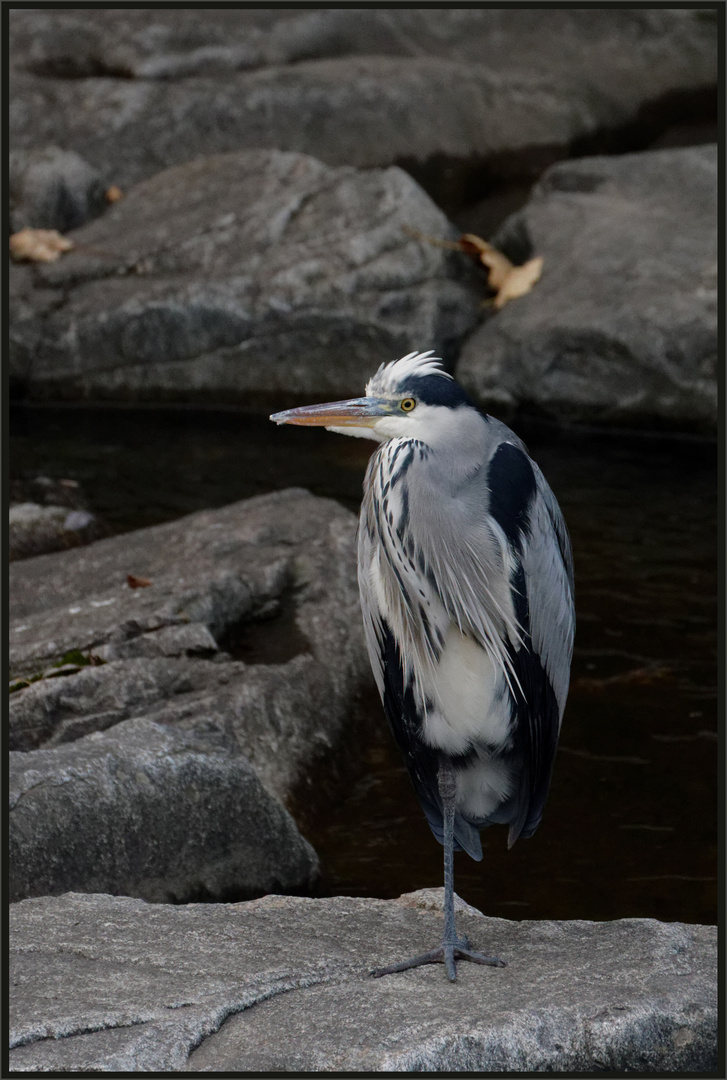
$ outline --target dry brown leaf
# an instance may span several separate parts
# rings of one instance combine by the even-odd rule
[[[56,230],[33,229],[28,227],[10,235],[10,255],[17,261],[40,262],[49,262],[57,260],[62,253],[72,250],[74,246],[72,241],[64,237]]]
[[[148,587],[152,585],[152,581],[148,579],[129,573],[127,576],[127,584],[133,589],[144,587]]]
[[[105,191],[105,198],[108,203],[114,203],[124,198],[123,191],[116,185],[112,185]]]
[[[539,256],[530,260],[521,266],[514,266],[505,277],[493,302],[493,306],[498,310],[511,300],[526,295],[540,278],[544,262],[543,257]]]
[[[508,276],[515,268],[509,259],[490,244],[474,234],[464,234],[460,239],[461,250],[467,253],[475,255],[479,260],[489,270],[488,283],[492,289],[500,290]]]
[[[511,300],[524,295],[530,291],[541,275],[544,259],[538,255],[521,266],[516,266],[501,252],[488,242],[475,234],[463,234],[457,242],[445,241],[426,235],[405,225],[403,229],[408,235],[436,246],[452,250],[457,250],[475,257],[488,269],[488,285],[498,294],[492,299],[483,302],[494,307],[498,310]]]

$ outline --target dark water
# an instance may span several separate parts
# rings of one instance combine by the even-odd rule
[[[571,689],[551,791],[539,832],[507,853],[504,828],[483,832],[484,860],[477,865],[461,852],[455,859],[455,886],[460,896],[488,913],[505,917],[604,919],[631,916],[710,923],[717,919],[717,452],[714,443],[565,431],[516,424],[549,480],[568,520],[575,555],[578,623]],[[118,532],[286,486],[300,485],[356,508],[370,444],[314,430],[274,427],[265,418],[236,412],[16,406],[11,411],[11,476],[44,474],[78,480],[94,509]],[[361,776],[315,811],[299,808],[303,829],[320,854],[325,869],[320,892],[392,897],[411,889],[441,884],[441,847],[433,840],[390,740],[378,703],[373,701]]]

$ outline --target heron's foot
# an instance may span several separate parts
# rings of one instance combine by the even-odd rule
[[[449,981],[456,982],[456,960],[463,960],[487,966],[500,967],[507,967],[507,962],[469,949],[469,944],[466,938],[461,938],[455,943],[444,943],[434,950],[408,960],[371,971],[370,975],[376,978],[431,963],[444,963]]]

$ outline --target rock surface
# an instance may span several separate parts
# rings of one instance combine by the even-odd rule
[[[199,716],[194,733],[180,732],[144,719],[127,720],[106,732],[94,734],[54,749],[10,753],[9,780],[9,895],[12,902],[31,896],[78,891],[140,897],[148,901],[176,903],[213,898],[249,898],[273,891],[308,891],[318,871],[318,858],[281,805],[264,789],[251,766],[235,744],[214,729],[205,734],[204,715]]]
[[[609,922],[514,922],[486,917],[464,904],[457,921],[475,944],[509,960],[504,970],[459,964],[457,985],[449,984],[439,964],[375,980],[366,975],[370,968],[429,948],[441,935],[441,890],[425,890],[391,901],[338,898],[323,900],[274,896],[235,905],[152,905],[130,898],[70,894],[24,901],[11,907],[11,1069],[21,1071],[175,1071],[265,1074],[270,1071],[539,1071],[688,1073],[717,1070],[717,928],[632,919]]]
[[[57,230],[63,232],[76,228],[100,213],[107,207],[106,188],[99,171],[91,166],[77,154],[52,146],[15,151],[10,154],[9,171],[10,231],[15,232],[27,227]]]
[[[451,360],[462,338],[479,320],[480,276],[463,258],[411,238],[402,229],[406,224],[437,236],[449,236],[452,227],[420,187],[399,168],[361,172],[351,168],[331,169],[308,156],[254,150],[202,159],[161,173],[136,187],[102,217],[73,233],[79,248],[51,267],[13,267],[11,376],[35,395],[109,398],[246,400],[261,394],[280,403],[282,396],[360,394],[363,382],[382,362],[422,345]]]
[[[564,152],[573,140],[627,125],[664,97],[701,91],[717,83],[716,23],[708,14],[693,10],[412,10],[280,12],[216,11],[202,21],[183,11],[67,11],[12,11],[10,52],[14,70],[10,98],[11,145],[25,148],[52,140],[81,154],[123,187],[196,156],[241,149],[272,148],[305,152],[334,165],[385,166],[406,158],[423,161],[437,155],[489,158],[536,149],[552,156]]]
[[[103,531],[95,515],[84,509],[71,509],[57,505],[45,505],[29,502],[14,504],[9,507],[8,558],[12,561],[84,544],[98,537]]]
[[[110,530],[107,524],[90,511],[86,495],[77,481],[66,478],[53,478],[42,475],[24,474],[18,470],[19,463],[15,463],[16,475],[12,475],[9,484],[9,520],[8,553],[9,561],[85,544],[109,534]]]
[[[522,406],[542,413],[594,423],[656,425],[714,430],[717,416],[717,147],[709,145],[610,158],[595,157],[559,164],[546,172],[525,208],[507,221],[493,242],[519,262],[533,254],[544,256],[543,276],[530,294],[502,309],[468,339],[457,366],[457,378],[481,402],[501,413]]]
[[[270,793],[285,801],[299,785],[312,783],[312,765],[347,736],[331,767],[344,769],[362,713],[361,695],[369,691],[371,678],[363,642],[356,577],[354,515],[330,500],[317,498],[300,489],[288,489],[129,534],[102,540],[87,547],[15,563],[10,568],[10,670],[16,680],[46,674],[11,695],[10,746],[17,751],[54,746],[141,716],[189,731],[218,732],[219,739],[239,746]],[[52,668],[70,654],[73,664]],[[127,584],[128,573],[138,580],[135,588]]]

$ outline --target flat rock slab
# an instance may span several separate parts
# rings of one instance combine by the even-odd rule
[[[318,857],[301,835],[289,813],[265,790],[248,760],[231,740],[222,740],[215,729],[205,734],[202,716],[195,732],[182,732],[143,718],[124,721],[110,729],[52,749],[9,754],[9,899],[77,891],[113,893],[172,903],[213,898],[249,898],[273,891],[308,891],[319,873]]]
[[[135,187],[103,216],[73,232],[76,249],[54,265],[12,267],[13,335],[11,376],[33,396],[145,400],[268,401],[280,406],[295,397],[358,395],[379,364],[417,348],[434,348],[442,358],[452,360],[464,335],[478,323],[482,281],[468,261],[406,235],[405,226],[444,238],[454,231],[444,215],[409,175],[398,168],[362,172],[349,167],[331,168],[304,154],[251,151],[203,158],[160,173]]]
[[[500,412],[523,407],[542,413],[593,423],[639,424],[714,431],[717,417],[717,146],[705,146],[611,157],[595,157],[559,164],[546,172],[525,208],[508,220],[493,241],[519,262],[535,254],[544,257],[543,275],[530,294],[507,305],[468,338],[457,366],[457,377],[480,402]]]
[[[693,10],[493,10],[285,11],[280,14],[210,10],[203,21],[184,11],[11,12],[11,48],[14,72],[10,100],[10,129],[13,148],[55,143],[80,154],[122,187],[197,156],[246,148],[273,148],[310,153],[333,165],[386,166],[407,157],[423,161],[435,155],[491,157],[535,148],[562,154],[574,139],[623,126],[668,95],[687,94],[717,85],[717,26],[712,14]]]
[[[237,905],[152,906],[129,898],[76,894],[24,901],[11,907],[11,1069],[21,1071],[252,1071],[563,1071],[705,1072],[717,1069],[717,928],[634,919],[609,922],[512,922],[483,916],[465,904],[457,918],[474,945],[509,960],[503,970],[459,964],[457,984],[449,984],[440,964],[373,980],[368,969],[428,949],[441,935],[441,890],[426,890],[391,901],[338,898],[322,900],[275,896]]]

